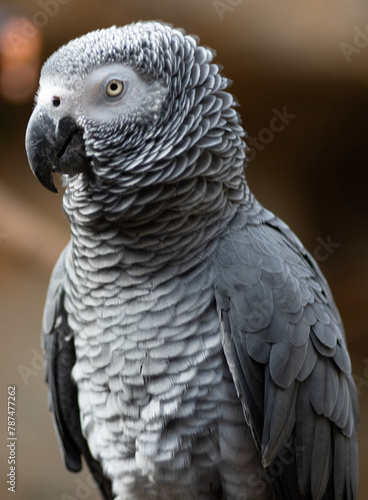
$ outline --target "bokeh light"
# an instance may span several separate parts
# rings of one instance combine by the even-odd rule
[[[33,95],[37,86],[39,74],[41,47],[42,49],[42,35],[40,29],[33,25],[32,22],[25,17],[10,17],[0,25],[0,93],[2,98],[13,103],[27,102]]]

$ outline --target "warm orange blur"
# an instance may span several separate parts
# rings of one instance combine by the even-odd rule
[[[40,30],[25,18],[13,17],[0,28],[0,93],[3,98],[11,102],[17,103],[27,101],[32,98],[37,87],[39,72],[42,41],[42,35]]]

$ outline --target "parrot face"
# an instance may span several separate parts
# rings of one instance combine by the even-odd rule
[[[86,156],[93,152],[86,152],[85,140],[94,142],[100,138],[106,141],[106,134],[98,136],[98,131],[109,129],[112,136],[119,131],[120,143],[126,142],[128,148],[133,149],[143,145],[137,133],[135,140],[129,133],[132,122],[137,130],[140,126],[145,133],[155,125],[163,107],[168,91],[161,83],[143,77],[134,69],[123,63],[113,63],[103,66],[98,66],[82,75],[75,75],[70,79],[63,78],[63,74],[49,74],[46,67],[41,77],[39,89],[36,98],[36,105],[27,129],[26,138],[26,147],[32,169],[39,181],[48,189],[55,192],[56,190],[52,180],[52,173],[71,175],[84,172],[88,175],[91,168],[90,161]]]
[[[159,22],[144,22],[92,32],[61,47],[43,65],[35,106],[26,131],[26,150],[33,174],[48,189],[55,192],[53,173],[61,174],[66,186],[62,204],[71,225],[71,239],[55,266],[46,300],[42,336],[51,409],[67,469],[79,472],[83,454],[105,500],[232,500],[251,497],[261,500],[356,500],[358,403],[342,323],[327,283],[314,260],[287,226],[257,202],[248,188],[244,174],[246,145],[234,97],[226,91],[230,82],[220,74],[220,67],[212,62],[215,53],[181,31]]]

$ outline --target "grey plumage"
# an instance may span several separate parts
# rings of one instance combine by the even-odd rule
[[[43,185],[53,191],[52,173],[62,173],[66,187],[62,205],[71,224],[71,240],[56,265],[51,281],[44,313],[43,336],[50,401],[66,466],[75,472],[81,468],[80,455],[84,454],[105,499],[230,500],[250,499],[305,500],[356,500],[358,405],[342,323],[327,284],[314,260],[287,226],[260,205],[249,191],[244,175],[246,145],[233,97],[227,92],[228,82],[213,62],[214,51],[199,45],[198,39],[162,23],[150,22],[92,32],[67,44],[49,58],[42,70],[36,104],[27,130],[26,145],[31,168]]]

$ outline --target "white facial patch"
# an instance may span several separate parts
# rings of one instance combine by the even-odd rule
[[[156,120],[163,106],[168,90],[158,82],[145,80],[132,68],[125,64],[115,63],[110,65],[100,66],[93,70],[79,82],[60,82],[60,78],[48,76],[41,79],[37,100],[37,104],[47,108],[51,116],[57,118],[68,115],[81,125],[87,121],[98,123],[110,123],[119,121],[131,115],[151,114],[153,120]],[[121,92],[114,92],[110,90],[122,88]]]

